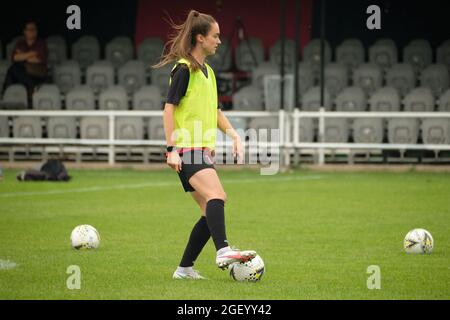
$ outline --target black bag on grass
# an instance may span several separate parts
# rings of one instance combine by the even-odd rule
[[[54,159],[50,159],[41,166],[39,170],[31,169],[21,172],[17,176],[18,181],[69,181],[71,178],[62,162],[59,160]]]

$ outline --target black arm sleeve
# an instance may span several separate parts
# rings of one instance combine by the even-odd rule
[[[180,64],[172,71],[171,75],[172,81],[167,96],[166,103],[172,104],[177,106],[186,93],[189,82],[189,78],[190,76],[188,66],[185,64]]]

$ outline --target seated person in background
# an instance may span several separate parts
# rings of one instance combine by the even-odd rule
[[[38,37],[38,31],[36,23],[33,21],[29,21],[25,24],[24,33],[24,38],[19,39],[16,44],[12,56],[12,64],[9,68],[5,77],[3,92],[5,91],[7,87],[13,84],[22,84],[27,88],[29,101],[36,87],[44,82],[47,76],[47,58],[48,52],[46,42]]]

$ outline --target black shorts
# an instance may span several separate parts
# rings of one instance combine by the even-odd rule
[[[185,192],[191,192],[195,191],[195,190],[188,181],[194,174],[203,169],[210,168],[215,169],[214,165],[213,154],[210,149],[206,148],[198,148],[193,149],[180,149],[180,157],[182,161],[182,166],[181,170],[178,174]]]

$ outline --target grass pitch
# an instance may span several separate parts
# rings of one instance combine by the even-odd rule
[[[321,173],[301,170],[273,176],[260,176],[258,171],[218,171],[229,199],[226,205],[227,234],[231,244],[243,249],[256,249],[265,261],[266,271],[260,283],[236,283],[225,272],[215,267],[213,242],[209,241],[194,267],[210,280],[204,281],[174,281],[171,276],[180,259],[190,232],[200,213],[189,194],[183,192],[177,175],[168,169],[161,171],[129,170],[70,170],[73,180],[68,183],[16,182],[16,170],[6,170],[4,179],[0,183],[0,299],[448,299],[450,295],[450,173]],[[429,230],[434,238],[435,246],[432,255],[407,255],[402,248],[403,238],[409,230],[420,227]],[[91,224],[99,230],[101,237],[100,249],[92,251],[76,251],[70,247],[70,231],[78,224]],[[72,264],[81,268],[81,290],[69,290],[66,285],[67,269]],[[367,267],[378,264],[381,271],[381,290],[367,289]]]

